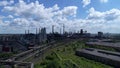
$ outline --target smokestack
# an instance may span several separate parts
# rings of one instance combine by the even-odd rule
[[[83,29],[81,29],[80,32],[80,34],[83,34]]]
[[[28,29],[28,33],[29,35],[29,31]]]
[[[36,29],[36,35],[37,33],[37,27]]]
[[[52,33],[54,33],[54,25],[52,25]]]
[[[61,27],[60,29],[60,35],[61,33]]]
[[[65,25],[63,23],[63,35],[65,32]]]
[[[25,29],[25,31],[25,36],[27,33]]]
[[[41,29],[39,27],[39,35],[41,33]]]

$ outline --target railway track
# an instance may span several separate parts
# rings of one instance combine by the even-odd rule
[[[48,52],[48,50],[61,45],[66,44],[69,42],[69,43],[73,41],[74,41],[76,40],[67,39],[65,40],[64,40],[60,42],[53,42],[43,45],[36,47],[31,47],[31,49],[27,51],[20,53],[8,59],[3,62],[4,61],[0,61],[0,62],[5,63],[10,62],[8,63],[15,63],[13,65],[11,64],[12,66],[19,63],[19,66],[21,64],[28,63],[29,67],[28,68],[34,68],[34,64],[30,62],[25,62],[25,60],[31,57],[39,57],[43,55],[47,50]],[[32,62],[39,61],[34,59],[33,59]],[[24,67],[26,68],[28,67]]]

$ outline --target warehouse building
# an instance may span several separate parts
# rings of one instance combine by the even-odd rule
[[[119,43],[106,42],[86,42],[86,44],[84,45],[91,47],[99,46],[104,47],[114,48],[115,50],[120,51],[120,43],[118,42]]]
[[[84,49],[76,50],[76,55],[85,57],[86,58],[91,59],[96,61],[101,62],[105,64],[107,64],[115,67],[116,68],[120,68],[120,53],[118,52],[113,52],[104,50],[89,48]]]

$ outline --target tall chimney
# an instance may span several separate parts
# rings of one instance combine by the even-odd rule
[[[61,27],[60,29],[60,35],[61,33]]]
[[[29,31],[28,29],[28,33],[29,35]]]
[[[25,36],[27,33],[25,29],[25,31]]]
[[[54,25],[52,25],[52,33],[54,33]]]
[[[63,23],[63,35],[65,32],[65,25]]]
[[[36,29],[36,36],[37,34],[37,27]]]
[[[41,33],[41,29],[39,27],[39,35]]]

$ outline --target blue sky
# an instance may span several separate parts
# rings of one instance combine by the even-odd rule
[[[120,0],[0,0],[0,33],[24,33],[24,31],[30,29],[30,31],[34,33],[35,32],[35,28],[40,28],[45,27],[47,28],[47,32],[50,32],[51,30],[52,25],[55,25],[55,31],[59,31],[62,27],[63,23],[66,27],[66,31],[72,31],[70,32],[78,31],[81,29],[87,30],[88,32],[93,33],[97,33],[97,31],[102,31],[106,33],[108,32],[113,33],[120,33],[120,26],[119,28],[120,22],[120,8],[119,6]]]

